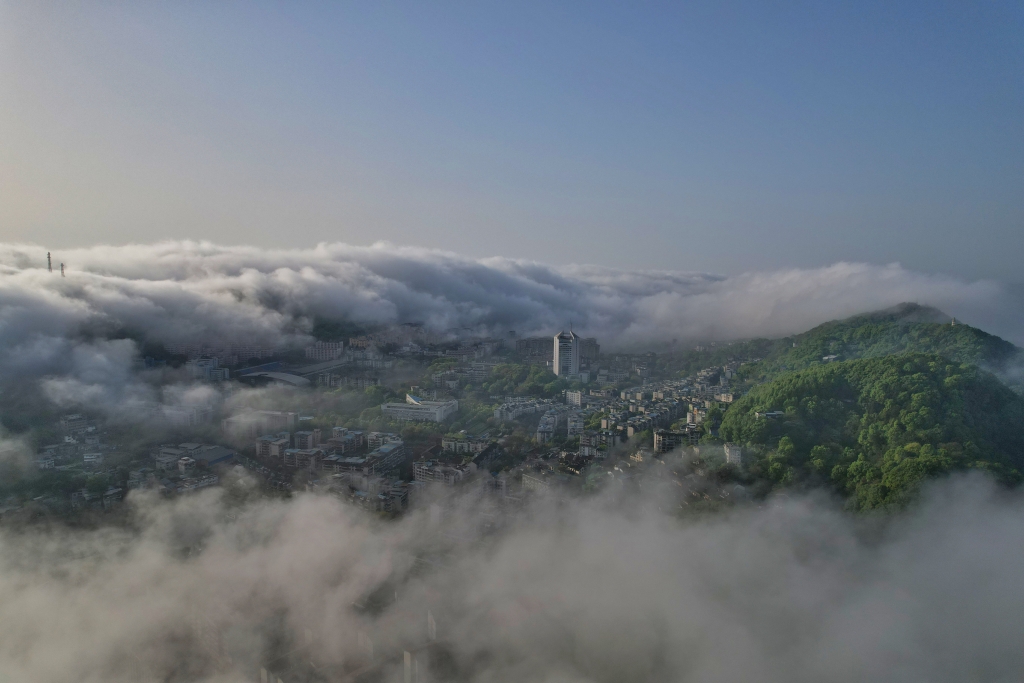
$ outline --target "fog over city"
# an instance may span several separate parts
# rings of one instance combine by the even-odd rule
[[[294,671],[294,659],[315,662],[321,671],[369,663],[366,643],[385,664],[382,680],[403,680],[401,651],[414,652],[422,670],[442,671],[447,681],[708,681],[1015,680],[1024,663],[1017,636],[1024,625],[1024,595],[1018,578],[1024,567],[1024,500],[995,490],[979,476],[933,485],[920,505],[897,519],[851,519],[831,500],[813,497],[781,497],[719,517],[680,525],[659,513],[656,497],[536,504],[510,520],[492,515],[479,501],[464,500],[443,518],[422,511],[390,525],[377,524],[333,499],[300,494],[290,501],[251,503],[226,513],[217,492],[171,503],[133,496],[133,528],[1,534],[0,539],[0,616],[6,625],[0,647],[0,667],[9,681],[255,681],[261,668]],[[485,525],[500,527],[481,536]]]
[[[96,341],[106,335],[129,336],[159,343],[252,343],[275,347],[303,345],[316,317],[368,324],[420,323],[439,332],[462,329],[478,335],[518,333],[521,337],[571,325],[580,333],[597,336],[610,348],[650,350],[670,342],[721,341],[796,333],[830,320],[911,301],[929,305],[1014,341],[1024,340],[1018,302],[997,282],[918,273],[898,266],[842,263],[815,269],[793,269],[728,276],[680,271],[633,271],[583,265],[556,268],[540,262],[501,258],[471,259],[453,253],[380,244],[367,248],[327,243],[312,249],[277,250],[171,241],[152,245],[108,246],[53,252],[54,272],[47,271],[45,246],[0,245],[0,339],[7,349],[0,370],[7,374],[81,372],[98,356],[121,366],[130,346]],[[66,277],[59,277],[59,264],[65,264]]]
[[[0,2],[0,683],[1012,683],[1024,680],[1024,199],[1024,4],[1017,2],[702,3],[573,1],[460,3]]]
[[[415,508],[398,520],[382,521],[333,497],[297,491],[290,498],[262,498],[257,481],[238,467],[216,488],[168,500],[151,491],[131,491],[124,502],[127,524],[78,527],[61,523],[0,529],[0,677],[13,681],[171,681],[356,680],[368,670],[379,680],[552,681],[707,681],[1014,680],[1024,663],[1017,636],[1024,627],[1024,499],[977,473],[932,483],[908,510],[889,517],[850,515],[841,500],[820,492],[778,493],[756,501],[740,494],[729,512],[680,520],[664,483],[638,475],[637,487],[608,487],[597,495],[534,498],[510,512],[473,490]],[[834,318],[914,300],[1014,329],[998,285],[915,273],[894,265],[837,264],[823,268],[733,276],[550,266],[500,258],[475,260],[444,252],[379,245],[365,249],[336,244],[305,250],[269,250],[190,243],[166,243],[55,252],[55,272],[48,271],[42,246],[4,245],[0,278],[4,393],[35,387],[54,410],[89,410],[113,421],[152,421],[138,406],[216,404],[228,415],[274,399],[280,388],[226,390],[173,371],[139,369],[144,344],[246,341],[284,348],[307,344],[315,318],[384,326],[413,322],[446,334],[475,336],[541,333],[568,324],[619,349],[787,334]],[[5,466],[31,470],[31,445],[13,435],[1,446]]]

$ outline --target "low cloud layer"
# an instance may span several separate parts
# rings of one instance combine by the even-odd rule
[[[66,263],[67,277],[47,272],[45,248],[21,245],[0,245],[0,342],[7,351],[4,367],[24,372],[61,371],[74,363],[68,339],[129,334],[161,343],[241,343],[274,346],[303,343],[315,317],[369,324],[417,322],[439,331],[461,328],[480,334],[548,334],[571,324],[581,333],[597,336],[607,348],[654,346],[665,342],[773,336],[802,331],[821,322],[909,301],[930,305],[1020,343],[1024,338],[1013,297],[994,281],[967,282],[946,276],[917,273],[896,265],[836,264],[827,267],[723,276],[684,272],[628,271],[592,266],[555,267],[535,262],[499,258],[472,259],[446,252],[379,244],[367,248],[325,243],[312,249],[274,250],[184,242],[55,251],[55,264]]]
[[[890,521],[852,518],[824,498],[779,498],[704,521],[680,523],[664,486],[641,486],[639,496],[604,495],[558,504],[539,499],[513,514],[470,492],[442,511],[421,505],[398,522],[383,524],[332,498],[301,494],[288,501],[261,499],[245,476],[230,475],[223,489],[172,500],[130,495],[127,523],[90,530],[44,525],[19,533],[16,516],[0,530],[0,623],[12,625],[0,640],[0,681],[258,681],[261,666],[294,680],[335,680],[366,665],[370,642],[383,680],[401,679],[401,652],[411,649],[436,680],[502,681],[913,681],[1014,680],[1024,663],[1017,636],[1024,628],[1024,498],[996,490],[982,477],[959,478],[931,486],[920,505]],[[365,248],[326,244],[310,250],[269,250],[188,242],[55,252],[68,276],[46,272],[44,249],[0,245],[0,374],[6,392],[27,376],[57,408],[107,407],[112,418],[134,420],[160,410],[258,401],[266,389],[228,393],[192,384],[179,368],[139,369],[136,341],[284,346],[305,343],[314,318],[370,324],[417,322],[439,331],[461,328],[475,334],[544,333],[569,325],[600,339],[604,348],[787,334],[832,319],[912,300],[935,307],[1020,342],[1012,296],[994,282],[965,282],[888,266],[840,263],[825,268],[730,276],[555,266],[504,259],[470,259],[447,253],[382,245]],[[0,435],[0,466],[13,473],[28,467],[28,448]],[[437,644],[427,647],[427,612],[437,624]],[[32,504],[14,515],[34,515]]]
[[[315,319],[372,326],[414,322],[436,331],[471,335],[550,334],[571,324],[579,332],[597,337],[605,350],[663,348],[666,343],[777,336],[803,331],[822,322],[909,301],[936,306],[959,318],[1017,340],[1024,335],[1012,294],[993,282],[969,282],[908,271],[897,265],[836,264],[825,268],[722,276],[682,272],[626,271],[594,266],[553,267],[540,263],[497,258],[473,260],[450,253],[380,244],[368,248],[333,244],[302,250],[273,250],[184,242],[54,252],[55,271],[48,273],[44,248],[0,244],[0,381],[43,379],[38,385],[52,404],[71,411],[89,405],[117,420],[140,421],[162,410],[221,403],[221,395],[197,397],[184,371],[139,369],[143,343],[255,346],[270,350],[305,345]]]
[[[293,681],[310,661],[331,681],[365,665],[368,641],[386,680],[401,680],[402,650],[414,651],[436,680],[489,681],[864,681],[1012,681],[1024,667],[1018,636],[1024,629],[1024,499],[995,490],[982,477],[964,477],[932,485],[919,507],[886,522],[851,518],[823,499],[780,499],[701,522],[682,523],[661,513],[601,497],[552,507],[542,501],[508,518],[480,501],[464,501],[439,517],[424,511],[384,526],[329,498],[312,496],[229,507],[217,491],[173,502],[135,498],[135,530],[106,529],[89,532],[0,533],[0,620],[9,626],[0,642],[0,677],[22,681],[257,681],[261,665]],[[428,651],[427,611],[434,619],[439,645]]]

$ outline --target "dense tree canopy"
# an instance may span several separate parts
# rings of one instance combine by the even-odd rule
[[[806,332],[787,339],[787,343],[776,345],[754,371],[766,378],[784,371],[802,369],[822,362],[825,357],[836,356],[839,361],[912,352],[936,354],[959,363],[970,363],[998,369],[1015,360],[1021,360],[1021,350],[1005,340],[968,325],[956,324],[939,311],[914,304],[904,304],[887,310],[826,323]]]
[[[519,395],[543,397],[555,397],[569,387],[569,383],[553,374],[550,370],[543,366],[511,363],[500,364],[495,368],[490,380],[482,386],[493,395]]]
[[[753,389],[726,412],[720,431],[723,439],[757,446],[758,456],[751,469],[777,483],[829,480],[840,490],[850,494],[859,508],[882,507],[904,503],[924,477],[956,469],[976,468],[988,470],[1005,481],[1018,481],[1024,468],[1024,400],[990,375],[969,364],[956,363],[936,354],[905,353],[882,357],[824,364],[782,375]],[[779,417],[765,417],[768,412],[783,412]]]

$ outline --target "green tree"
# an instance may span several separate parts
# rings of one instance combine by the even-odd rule
[[[108,486],[107,477],[100,475],[92,475],[86,480],[85,488],[90,494],[99,495],[103,494],[107,490]]]
[[[859,508],[900,506],[910,499],[924,479],[957,469],[984,469],[1007,483],[1019,481],[1024,464],[1024,400],[990,375],[968,364],[955,364],[938,355],[909,353],[813,366],[803,371],[786,373],[751,390],[725,413],[719,434],[726,440],[759,446],[764,454],[759,470],[778,486],[827,476],[838,489],[849,494]],[[768,418],[765,413],[784,410],[782,418]]]

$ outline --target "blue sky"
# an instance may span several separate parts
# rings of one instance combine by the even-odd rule
[[[0,2],[0,176],[0,238],[66,246],[188,238],[272,246],[305,246],[329,239],[364,245],[381,239],[481,256],[499,255],[562,263],[589,263],[730,273],[856,260],[1019,283],[1024,231],[1024,7],[1018,3],[793,3],[769,8],[761,3],[672,4],[440,3],[75,3],[63,5]]]

